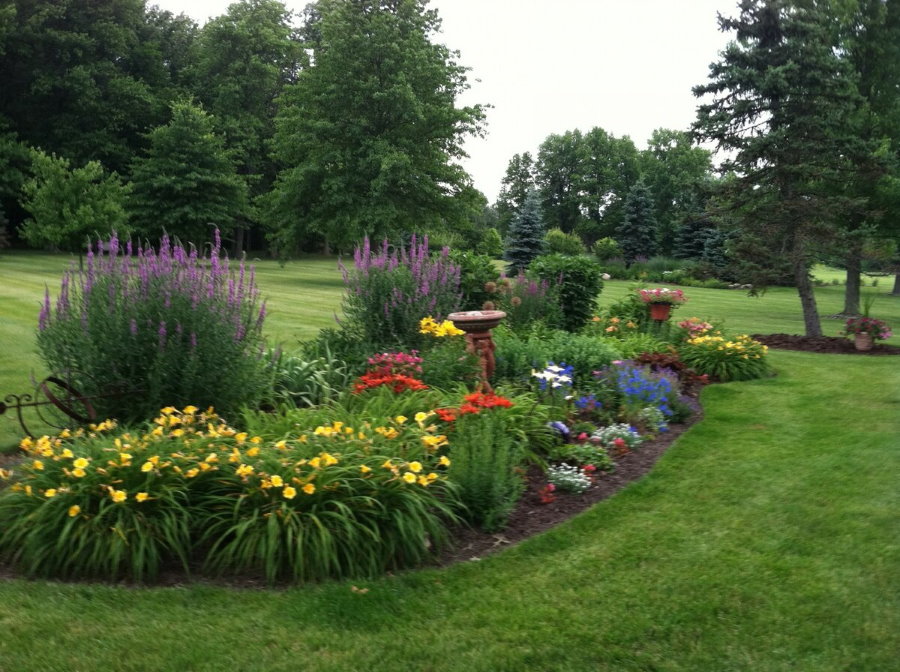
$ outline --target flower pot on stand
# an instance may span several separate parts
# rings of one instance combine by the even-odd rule
[[[650,303],[649,306],[651,319],[658,321],[664,321],[669,319],[671,309],[671,305],[667,303]]]
[[[854,341],[856,350],[861,351],[868,351],[872,350],[874,343],[872,334],[867,332],[855,333]]]

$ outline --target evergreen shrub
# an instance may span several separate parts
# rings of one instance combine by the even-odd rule
[[[570,257],[557,254],[543,255],[534,260],[529,268],[537,277],[550,283],[556,283],[562,313],[562,327],[569,331],[576,331],[584,326],[597,311],[597,299],[603,288],[602,272],[598,262],[586,256]]]

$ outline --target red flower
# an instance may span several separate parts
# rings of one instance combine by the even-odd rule
[[[385,385],[391,387],[395,393],[399,393],[409,390],[413,391],[428,389],[428,386],[416,379],[402,374],[388,374],[377,372],[370,372],[359,377],[358,381],[354,386],[353,392],[357,394],[369,389]]]
[[[597,471],[597,467],[594,465],[590,464],[583,466],[583,471],[586,473],[590,474],[596,471]]]
[[[449,409],[435,409],[435,412],[442,421],[447,422],[453,422],[455,419],[456,421],[457,413],[456,409],[447,408]]]
[[[554,484],[550,483],[545,486],[539,490],[538,494],[540,503],[545,504],[549,504],[556,500],[556,495],[552,494],[556,489]]]

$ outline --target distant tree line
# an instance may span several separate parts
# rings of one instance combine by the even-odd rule
[[[0,226],[5,238],[69,251],[83,248],[85,237],[103,235],[112,229],[153,240],[163,230],[186,241],[204,242],[215,225],[232,241],[233,252],[273,245],[281,254],[348,246],[363,236],[394,236],[414,230],[457,231],[478,238],[486,202],[459,164],[464,136],[482,132],[484,112],[480,106],[458,107],[456,98],[467,88],[466,69],[456,63],[456,53],[432,40],[441,22],[424,0],[317,0],[297,18],[279,0],[240,0],[200,28],[193,20],[135,0],[59,1],[1,0],[0,9]]]

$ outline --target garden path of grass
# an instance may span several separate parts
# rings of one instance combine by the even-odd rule
[[[111,669],[119,671],[284,670],[485,671],[520,670],[824,672],[897,670],[900,647],[900,495],[900,370],[897,359],[774,352],[777,378],[709,387],[704,391],[705,419],[680,438],[647,477],[562,526],[497,555],[442,570],[426,570],[370,581],[342,582],[279,590],[231,589],[209,585],[134,589],[125,587],[0,580],[0,672],[64,669],[72,672]]]

